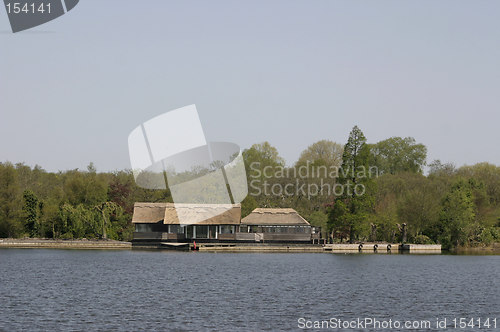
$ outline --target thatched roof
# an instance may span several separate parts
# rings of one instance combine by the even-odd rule
[[[246,225],[268,225],[270,226],[274,225],[279,226],[304,226],[311,225],[293,209],[289,208],[256,208],[246,217],[241,220],[241,224]]]
[[[165,210],[167,203],[134,203],[134,210],[132,220],[133,223],[157,223],[163,220],[165,215]]]
[[[155,223],[162,222],[165,224],[188,224],[211,225],[239,225],[241,217],[241,204],[185,204],[163,203],[135,203],[132,223]],[[257,208],[251,212],[251,214],[241,220],[241,224],[248,225],[274,225],[297,226],[306,226],[310,224],[293,209],[289,208]]]
[[[167,203],[165,210],[164,220],[164,224],[187,224],[210,225],[239,225],[241,217],[241,204],[179,204]]]

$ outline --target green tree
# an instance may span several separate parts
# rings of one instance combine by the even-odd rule
[[[375,163],[379,169],[379,173],[386,173],[395,174],[398,172],[407,172],[422,173],[425,164],[427,153],[427,148],[422,144],[417,144],[414,138],[410,137],[403,138],[399,137],[391,137],[391,138],[381,141],[371,146],[371,150]]]
[[[89,209],[82,204],[77,205],[76,207],[66,203],[61,206],[59,210],[58,221],[56,225],[56,237],[61,237],[66,239],[81,238],[87,237],[91,238],[95,238],[99,232],[99,227],[96,219],[97,215],[95,212]]]
[[[405,189],[398,201],[398,218],[400,222],[408,224],[408,234],[410,241],[418,235],[425,231],[428,225],[433,223],[439,219],[441,194],[438,188],[427,178],[420,174],[410,173],[399,173],[396,177],[402,178],[405,184]]]
[[[473,178],[483,183],[485,187],[486,192],[491,203],[496,204],[500,204],[500,167],[489,163],[479,163],[472,166],[464,166],[457,170],[457,175],[467,178]]]
[[[349,242],[352,243],[362,230],[369,213],[373,210],[374,200],[374,184],[369,173],[369,148],[366,143],[366,139],[362,131],[356,125],[350,133],[348,140],[344,147],[342,168],[339,174],[338,182],[344,186],[344,190],[340,196],[336,198],[329,212],[329,226],[332,233],[339,232],[343,233],[348,232]]]
[[[100,203],[107,201],[108,184],[106,181],[104,176],[97,174],[92,162],[88,167],[88,172],[83,173],[76,170],[67,172],[65,175],[64,189],[65,195],[70,203],[75,206],[79,204],[83,204],[86,206],[94,206]]]
[[[360,181],[362,177],[358,175],[368,169],[369,153],[368,145],[366,143],[366,139],[362,131],[355,125],[351,131],[347,142],[344,147],[342,159],[342,171],[340,172],[339,179],[340,183],[347,183],[350,179],[354,185],[355,184]]]
[[[372,218],[373,223],[377,226],[377,239],[380,240],[386,241],[391,243],[395,243],[396,241],[398,229],[397,200],[394,194],[390,193],[385,195],[377,195],[376,202],[374,209],[374,214]]]
[[[22,208],[22,199],[16,171],[12,164],[8,163],[4,164],[0,163],[0,237],[16,237],[22,233],[23,227],[21,222]]]
[[[94,207],[99,212],[102,229],[101,236],[103,239],[107,239],[108,230],[112,224],[110,220],[112,216],[120,216],[123,212],[122,208],[114,202],[105,202]]]
[[[450,191],[445,197],[442,203],[442,210],[440,216],[440,240],[445,248],[449,248],[453,246],[457,246],[466,244],[475,219],[475,209],[472,192],[469,184],[465,180],[460,180],[454,184]]]
[[[278,179],[274,176],[276,172],[284,169],[285,165],[284,159],[279,156],[278,150],[267,142],[264,142],[259,144],[255,144],[250,148],[242,152],[247,173],[247,181],[249,188],[248,192],[251,197],[253,195],[259,207],[276,207],[279,200],[280,199],[272,195],[264,195],[265,190],[264,186],[269,185],[270,186],[283,179]]]
[[[32,190],[25,190],[23,194],[24,203],[23,208],[25,215],[25,229],[28,234],[32,237],[40,236],[41,228],[40,222],[40,218],[42,213],[43,203],[40,201]]]
[[[251,148],[247,149],[243,151],[243,155],[246,166],[249,166],[253,163],[259,163],[254,167],[277,166],[285,166],[284,158],[280,157],[277,149],[268,142],[267,141],[262,143],[252,145]]]
[[[307,147],[304,151],[302,151],[298,160],[296,166],[306,165],[308,162],[312,165],[317,166],[341,166],[342,162],[343,149],[342,145],[329,140],[320,140]]]
[[[320,227],[322,232],[325,236],[328,229],[328,214],[322,210],[317,210],[319,211],[314,211],[308,215],[304,213],[301,213],[310,223],[313,226]]]
[[[243,218],[250,214],[254,209],[259,207],[257,202],[253,196],[249,195],[241,202],[241,217]]]
[[[451,163],[446,163],[444,164],[438,159],[433,161],[428,165],[429,167],[429,175],[432,176],[440,176],[438,175],[450,176],[454,175],[456,173],[456,169],[454,165]]]

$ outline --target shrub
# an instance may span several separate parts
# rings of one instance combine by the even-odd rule
[[[416,244],[435,244],[435,242],[427,236],[422,234],[421,234],[414,236],[413,242]]]

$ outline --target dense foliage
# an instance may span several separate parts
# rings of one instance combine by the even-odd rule
[[[0,163],[0,237],[21,237],[25,236],[36,237],[72,239],[77,238],[87,238],[91,239],[106,238],[120,240],[130,240],[133,229],[131,223],[134,201],[149,201],[153,202],[168,201],[170,194],[165,190],[148,190],[140,188],[135,184],[132,173],[128,171],[123,171],[112,173],[97,173],[93,165],[89,165],[87,171],[72,170],[64,172],[50,173],[37,166],[33,168],[21,164]]]
[[[345,145],[325,140],[314,143],[302,152],[295,165],[287,167],[276,149],[267,142],[254,145],[243,153],[250,193],[242,203],[243,218],[257,207],[292,207],[314,225],[322,227],[323,235],[334,241],[364,241],[371,240],[401,242],[402,225],[406,223],[409,243],[441,243],[446,248],[500,242],[500,167],[486,163],[456,168],[451,164],[444,164],[437,160],[428,165],[428,174],[424,176],[427,148],[412,138],[393,137],[370,145],[359,127],[354,127]],[[92,163],[86,171],[74,170],[55,173],[47,172],[38,166],[31,168],[23,164],[0,163],[0,237],[95,238],[130,240],[133,229],[131,223],[134,202],[167,202],[172,200],[168,190],[148,190],[137,187],[131,172],[97,173]]]
[[[500,167],[487,163],[457,168],[451,164],[443,164],[438,159],[428,164],[428,174],[424,176],[427,148],[412,138],[393,137],[374,144],[368,144],[364,134],[355,126],[342,150],[338,149],[336,143],[325,141],[316,142],[303,152],[300,159],[295,165],[276,172],[264,172],[264,166],[274,165],[275,169],[283,166],[276,149],[267,143],[254,145],[244,153],[247,168],[250,194],[243,203],[243,215],[247,214],[255,207],[293,207],[312,224],[321,227],[324,235],[334,241],[364,241],[373,240],[395,242],[402,241],[402,227],[407,224],[407,242],[427,244],[440,243],[445,247],[488,245],[494,242],[500,242]],[[359,196],[354,191],[332,192],[314,190],[326,184],[350,185],[351,190],[358,183],[366,190]],[[293,182],[296,188],[313,188],[312,192],[294,191],[289,195],[278,190],[257,190],[266,186],[271,189],[285,186]],[[323,145],[319,151],[329,151],[329,153],[311,153]],[[271,176],[263,182],[262,178],[264,173]],[[328,172],[321,172],[324,165],[328,166]],[[306,172],[300,172],[300,167],[306,167]],[[333,171],[337,167],[336,177]],[[261,168],[255,171],[256,165]]]

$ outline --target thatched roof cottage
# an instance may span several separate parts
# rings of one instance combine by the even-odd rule
[[[222,242],[226,241],[245,242],[310,242],[314,230],[308,222],[293,209],[287,208],[260,208],[253,210],[246,218],[241,219],[241,204],[230,205],[210,204],[141,203],[135,203],[134,208],[134,213],[132,221],[135,225],[134,242],[191,242],[195,240],[199,242]]]
[[[231,205],[217,204],[185,204],[163,203],[135,203],[132,221],[135,225],[134,240],[165,240],[198,239],[221,239],[232,238],[227,234],[235,234],[236,228],[240,223],[241,215],[241,206],[238,204]]]
[[[308,222],[293,209],[289,208],[256,208],[247,216],[241,220],[240,232],[247,233],[262,233],[262,241],[284,241],[288,242],[303,241],[311,241],[312,226]]]

